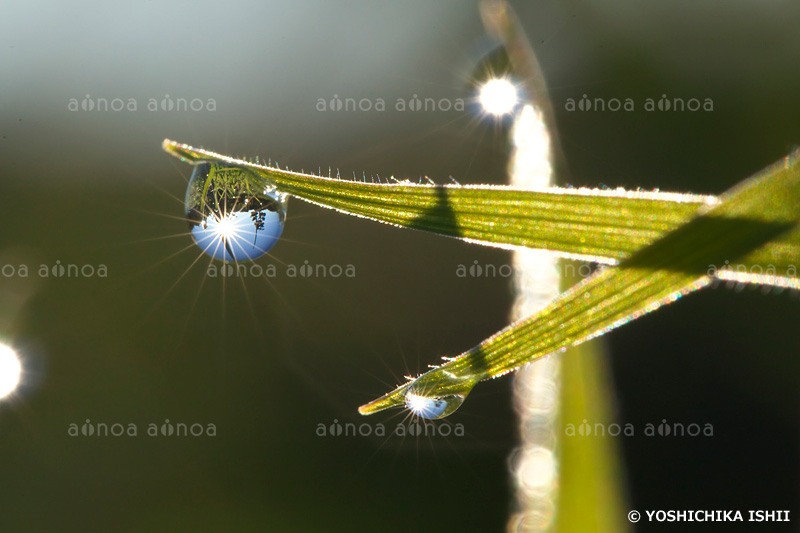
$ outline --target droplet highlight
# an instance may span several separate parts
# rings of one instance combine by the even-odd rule
[[[287,196],[242,167],[214,162],[203,162],[195,166],[187,188],[185,203],[185,212],[193,240],[204,253],[217,260],[236,262],[255,259],[267,253],[278,241],[282,233],[286,214]]]
[[[405,392],[403,397],[406,408],[418,417],[426,419],[437,419],[444,418],[455,412],[464,402],[467,396],[479,379],[473,375],[467,378],[457,378],[442,373],[439,369],[435,369],[418,377]]]
[[[443,418],[451,414],[463,404],[465,396],[457,395],[450,395],[439,397],[429,397],[411,393],[407,393],[405,399],[406,407],[415,415],[421,418],[428,419],[436,419]]]

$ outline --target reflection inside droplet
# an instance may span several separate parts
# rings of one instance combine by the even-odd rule
[[[196,165],[187,189],[185,203],[186,214],[193,240],[206,254],[216,259],[227,261],[252,260],[264,254],[274,246],[282,233],[285,217],[287,200],[286,196],[242,168],[234,165],[206,162]]]
[[[434,419],[443,418],[454,412],[463,402],[466,397],[459,395],[449,395],[441,397],[428,397],[412,393],[407,393],[405,399],[406,407],[415,415],[425,419]]]
[[[458,409],[464,402],[467,396],[478,379],[474,377],[458,378],[438,372],[435,370],[419,376],[404,394],[405,406],[416,416],[426,419],[437,419],[447,417]]]

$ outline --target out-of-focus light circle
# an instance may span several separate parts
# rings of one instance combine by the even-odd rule
[[[554,455],[552,450],[539,446],[536,446],[531,448],[523,450],[519,465],[517,471],[518,482],[521,489],[530,495],[533,494],[546,493],[551,486],[555,479],[557,467]]]
[[[4,398],[13,392],[19,384],[21,376],[22,368],[19,358],[15,351],[10,347],[0,343],[0,399]]]
[[[497,116],[504,115],[512,111],[518,102],[518,96],[516,87],[508,79],[502,78],[496,78],[488,81],[480,88],[479,97],[480,104],[487,113]]]

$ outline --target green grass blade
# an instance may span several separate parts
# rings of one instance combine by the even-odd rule
[[[709,264],[720,264],[743,257],[790,230],[795,231],[800,217],[800,161],[796,154],[772,166],[724,195],[719,204],[706,210],[676,230],[633,254],[616,268],[607,268],[569,289],[545,309],[500,331],[472,349],[359,409],[362,414],[370,414],[390,407],[403,405],[406,392],[411,388],[433,396],[466,395],[473,384],[481,380],[502,375],[538,358],[566,349],[598,336],[707,284],[710,280],[707,273]]]
[[[510,248],[523,247],[547,250],[561,257],[590,260],[606,264],[615,264],[690,220],[701,209],[717,203],[717,197],[671,193],[552,188],[542,191],[525,191],[503,186],[476,186],[361,183],[297,173],[264,166],[165,140],[163,146],[167,152],[187,162],[218,161],[236,165],[278,187],[281,191],[318,205],[381,222],[467,240],[474,243]],[[796,266],[800,257],[800,231],[795,231],[749,254],[720,277],[724,279],[800,287]],[[725,266],[724,261],[715,265],[719,269]]]
[[[581,426],[582,421],[591,421],[594,428],[598,423],[607,428],[615,422],[613,403],[613,392],[609,384],[610,377],[605,356],[599,338],[571,349],[561,358],[560,415],[556,425],[556,434],[560,436],[558,456],[559,482],[557,488],[557,511],[555,515],[553,531],[570,533],[577,532],[600,533],[629,531],[629,522],[625,516],[630,507],[623,497],[624,492],[619,439],[605,438],[577,438],[569,436],[568,423],[573,428]]]
[[[476,186],[366,183],[301,174],[255,164],[165,140],[163,144],[165,150],[187,162],[222,161],[246,168],[278,187],[281,191],[315,204],[350,214],[406,228],[412,228],[499,247],[523,247],[549,250],[561,256],[587,259],[612,265],[662,235],[685,223],[702,206],[715,203],[716,197],[686,194],[554,188],[539,192],[515,189],[507,186]]]
[[[453,393],[463,398],[477,381],[509,372],[528,362],[599,335],[708,283],[712,277],[800,288],[795,265],[800,261],[800,228],[796,227],[800,208],[797,153],[720,198],[682,194],[556,189],[529,191],[499,186],[450,186],[360,183],[291,172],[256,164],[165,140],[163,149],[187,162],[215,161],[233,165],[287,194],[342,212],[408,228],[413,228],[494,246],[541,248],[559,255],[620,265],[600,272],[566,292],[541,313],[506,328],[458,358],[419,377],[412,385],[431,394]],[[409,383],[360,409],[365,414],[402,404]]]

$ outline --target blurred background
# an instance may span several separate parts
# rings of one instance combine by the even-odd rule
[[[476,3],[444,0],[436,2],[153,3],[6,3],[0,21],[0,341],[16,350],[23,368],[20,386],[0,402],[0,527],[4,531],[161,530],[503,531],[514,507],[508,459],[518,440],[509,376],[479,385],[461,409],[425,435],[400,412],[361,418],[355,409],[445,355],[457,355],[507,324],[512,295],[508,276],[459,277],[459,266],[510,265],[509,253],[340,215],[296,200],[290,202],[283,238],[259,264],[274,276],[207,277],[208,263],[188,237],[182,203],[190,168],[160,151],[164,137],[232,155],[269,158],[293,169],[417,180],[426,175],[438,183],[505,183],[509,124],[480,114],[471,77],[497,44],[486,37]],[[790,0],[669,2],[512,1],[548,80],[566,164],[560,183],[717,194],[788,153],[800,139],[800,5]],[[627,509],[792,509],[791,530],[797,530],[800,495],[800,341],[796,335],[800,302],[796,291],[717,286],[689,296],[604,337],[617,404],[611,420],[634,427],[635,435],[573,437],[612,440],[620,451]],[[714,436],[646,436],[646,424],[711,424]],[[711,100],[713,110],[661,111],[660,99]],[[573,108],[585,96],[593,102],[631,99],[632,111]],[[307,262],[321,273],[352,265],[356,276],[290,276]],[[435,109],[411,110],[416,98],[436,100]],[[336,109],[348,97],[371,110]],[[737,529],[731,524],[694,524],[698,530]],[[634,530],[655,531],[665,527],[643,521]],[[100,436],[101,424],[126,434]],[[179,436],[179,423],[200,433]]]

